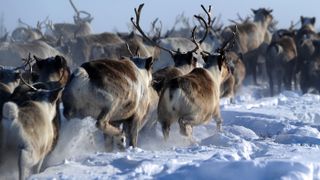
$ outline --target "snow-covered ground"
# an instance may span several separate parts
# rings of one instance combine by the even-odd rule
[[[217,179],[221,180],[228,179],[320,179],[320,95],[302,94],[296,92],[286,91],[275,97],[265,97],[266,89],[253,86],[246,86],[240,91],[235,104],[231,104],[225,98],[221,103],[221,110],[224,121],[222,134],[215,131],[215,122],[213,121],[207,125],[199,126],[194,129],[194,136],[197,143],[192,144],[179,134],[178,125],[173,126],[168,142],[164,142],[159,126],[156,132],[142,133],[139,140],[139,148],[130,148],[123,152],[105,153],[102,134],[96,129],[94,120],[89,118],[64,122],[57,147],[48,158],[45,163],[43,172],[32,176],[31,179]]]

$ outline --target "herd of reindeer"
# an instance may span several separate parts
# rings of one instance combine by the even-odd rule
[[[60,122],[63,115],[66,119],[90,117],[96,119],[96,127],[103,132],[107,151],[112,151],[114,147],[123,150],[127,145],[137,147],[138,133],[144,129],[154,131],[157,124],[161,127],[164,139],[169,138],[170,126],[174,123],[178,123],[182,135],[193,142],[192,135],[193,127],[215,120],[217,131],[222,131],[222,121],[219,102],[221,97],[228,97],[234,104],[234,96],[248,74],[253,84],[258,84],[264,70],[269,83],[271,97],[283,90],[300,90],[304,93],[313,92],[320,93],[320,36],[315,29],[315,18],[301,16],[301,27],[297,29],[294,23],[287,29],[275,29],[272,10],[263,8],[252,10],[253,18],[240,19],[225,27],[216,25],[211,11],[211,5],[207,8],[201,5],[202,13],[193,16],[195,26],[191,28],[187,27],[177,30],[173,28],[164,35],[157,20],[152,23],[152,29],[146,33],[140,26],[140,17],[144,4],[134,9],[135,17],[131,19],[133,30],[128,33],[110,33],[92,34],[90,26],[92,19],[91,14],[85,11],[79,11],[71,0],[69,1],[75,11],[74,24],[61,23],[54,24],[48,20],[38,23],[36,29],[28,25],[16,28],[10,35],[5,35],[0,41],[0,84],[0,104],[2,111],[0,119],[0,169],[9,155],[15,157],[20,179],[25,179],[30,175],[39,172],[46,156],[54,149],[59,137]],[[45,23],[47,29],[46,33],[42,33],[42,27]]]

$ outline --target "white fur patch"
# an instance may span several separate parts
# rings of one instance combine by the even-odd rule
[[[13,102],[8,102],[4,104],[2,114],[3,112],[3,119],[9,120],[13,121],[13,120],[18,118],[18,114],[19,110],[17,104],[16,104]]]
[[[74,76],[79,77],[88,77],[88,74],[84,68],[80,67],[79,67],[73,72]]]

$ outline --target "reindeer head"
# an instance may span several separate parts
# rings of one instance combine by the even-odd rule
[[[161,46],[156,41],[152,40],[146,35],[142,29],[139,24],[140,20],[141,11],[144,5],[145,4],[140,4],[137,10],[135,7],[136,20],[135,22],[133,17],[132,16],[131,21],[135,28],[139,31],[142,36],[154,46],[169,53],[173,59],[175,63],[176,67],[181,67],[186,65],[192,69],[196,67],[196,63],[197,59],[193,56],[193,53],[197,53],[195,52],[200,49],[200,46],[203,42],[207,36],[209,29],[209,25],[211,25],[211,20],[212,22],[211,15],[211,6],[209,6],[209,10],[206,10],[202,4],[201,6],[207,15],[208,16],[208,20],[206,21],[200,16],[195,15],[194,17],[198,19],[205,27],[205,32],[202,38],[197,43],[195,36],[195,32],[197,28],[197,26],[194,27],[192,31],[192,41],[196,46],[195,48],[187,52],[182,52],[178,49],[177,51],[175,50],[168,49]]]
[[[151,85],[152,75],[152,66],[154,61],[153,57],[142,58],[140,57],[134,56],[129,59],[136,65],[143,77],[143,78],[149,87],[150,83]],[[122,59],[128,59],[123,57]]]
[[[308,17],[300,16],[301,28],[306,26],[310,26],[314,27],[316,20],[316,18],[314,17]]]
[[[205,63],[204,69],[205,68],[209,70],[211,69],[214,71],[218,70],[219,73],[221,78],[220,82],[221,82],[227,78],[232,71],[232,68],[234,68],[231,62],[232,61],[227,61],[226,54],[233,46],[235,42],[236,34],[236,32],[233,32],[233,36],[223,44],[221,48],[218,48],[215,53],[212,54],[208,52],[204,51],[201,52],[202,57]]]
[[[62,87],[57,88],[55,89],[49,90],[47,84],[43,83],[36,83],[31,85],[25,81],[20,72],[19,77],[22,83],[22,84],[15,89],[10,98],[11,101],[13,101],[18,104],[22,104],[27,101],[36,101],[46,103],[48,103],[49,107],[50,108],[54,107],[55,108],[57,100],[61,97],[61,93],[63,89]]]
[[[76,14],[74,16],[74,20],[75,24],[91,23],[91,22],[93,19],[93,17],[91,17],[91,14],[87,12],[82,10],[83,11],[79,11],[76,7],[72,1],[73,0],[69,0],[70,3]],[[87,16],[82,18],[81,15],[82,14],[86,15]]]
[[[48,58],[46,59],[41,59],[35,56],[33,57],[36,61],[36,66],[39,78],[38,81],[41,82],[60,82],[63,87],[66,83],[69,77],[70,73],[69,66],[68,68],[67,63],[64,57],[62,56],[56,55],[58,56]]]
[[[20,82],[19,74],[19,71],[15,69],[9,69],[2,66],[0,66],[0,83],[7,85],[12,92],[19,84]]]
[[[258,22],[261,21],[259,22],[264,22],[268,24],[268,25],[272,23],[273,18],[272,14],[271,14],[273,10],[262,8],[260,8],[256,10],[252,9],[252,10],[254,14],[254,21]]]

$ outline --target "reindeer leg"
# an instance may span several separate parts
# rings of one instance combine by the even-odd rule
[[[135,115],[133,115],[131,119],[131,123],[129,122],[131,124],[128,124],[129,128],[128,126],[129,134],[129,146],[137,147],[138,137],[139,130],[141,121],[141,118],[140,118]]]
[[[215,114],[213,116],[216,122],[217,130],[218,132],[222,132],[222,125],[223,119],[221,117],[220,108],[219,105]]]
[[[274,94],[274,85],[273,78],[272,74],[271,69],[268,68],[267,74],[268,72],[269,81],[270,95],[273,96]]]
[[[114,143],[113,137],[106,134],[104,134],[105,143],[105,147],[107,152],[112,152],[113,150],[113,141]]]
[[[259,85],[257,79],[257,60],[253,60],[252,62],[253,70],[252,68],[253,72],[253,77],[254,85]]]
[[[124,151],[126,147],[126,122],[124,122],[123,124],[122,122],[123,126],[122,133],[120,135],[112,137],[113,141],[120,151]],[[121,123],[119,122],[115,122],[117,123],[111,123],[118,128],[120,128]]]
[[[36,169],[36,173],[39,174],[44,160],[44,158],[43,158],[41,159],[40,159],[39,163],[37,165]]]
[[[32,157],[32,153],[26,149],[24,148],[20,148],[19,151],[18,165],[19,171],[19,180],[24,180],[28,177],[29,177],[33,162]]]
[[[100,129],[105,133],[112,136],[116,136],[122,134],[122,131],[117,127],[113,126],[110,122],[111,117],[110,117],[113,111],[106,108],[104,108],[99,115],[97,119],[97,124],[96,124],[99,129]]]
[[[180,130],[180,134],[184,136],[186,136],[190,143],[191,144],[196,144],[197,142],[193,137],[192,135],[193,131],[193,127],[189,122],[195,121],[193,120],[180,119],[179,122]]]
[[[109,122],[111,117],[109,116],[111,115],[113,111],[106,108],[104,108],[99,115],[97,120],[97,124],[98,128],[102,130],[107,136],[105,136],[110,138],[106,138],[106,146],[111,145],[113,148],[113,140],[120,140],[120,142],[123,138],[125,139],[123,132],[121,131],[119,127],[116,127]],[[112,151],[112,148],[107,148],[107,149]],[[123,150],[125,146],[125,145],[123,142]]]

